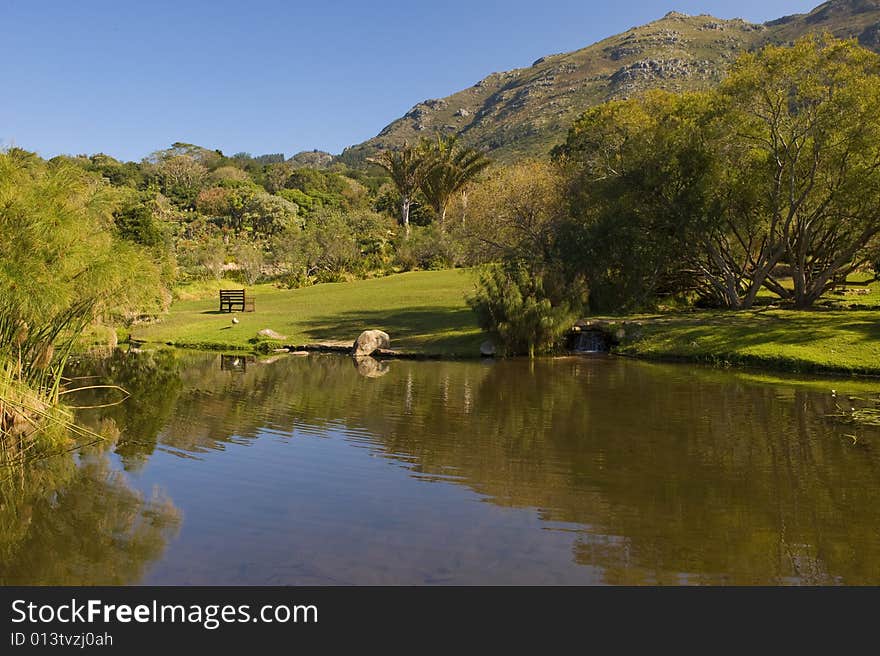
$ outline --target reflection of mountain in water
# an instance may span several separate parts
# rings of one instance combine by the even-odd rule
[[[272,364],[249,363],[245,371],[222,371],[217,356],[168,357],[153,394],[156,402],[101,411],[124,427],[119,449],[125,463],[135,464],[149,457],[156,446],[194,453],[217,449],[232,441],[246,444],[268,432],[277,436],[341,425],[368,436],[374,452],[395,460],[421,478],[440,478],[468,486],[497,505],[535,509],[545,521],[575,524],[573,559],[603,568],[605,580],[613,583],[676,582],[880,582],[880,546],[875,537],[880,519],[880,463],[877,449],[855,448],[822,418],[832,409],[828,395],[808,388],[757,384],[727,372],[610,360],[561,359],[532,362],[392,362],[382,378],[361,378],[348,359],[331,356],[286,359]]]

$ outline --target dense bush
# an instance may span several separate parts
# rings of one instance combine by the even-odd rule
[[[16,362],[16,374],[29,382],[42,378],[46,370],[55,360],[63,361],[76,338],[89,324],[99,318],[125,319],[143,312],[161,312],[171,299],[163,284],[161,270],[148,250],[136,244],[120,239],[114,219],[120,200],[118,191],[66,161],[47,163],[29,153],[14,149],[0,156],[0,288],[0,367],[8,362]]]
[[[281,281],[288,286],[299,287],[312,282],[333,282],[344,280],[347,275],[358,276],[387,269],[391,263],[391,236],[388,219],[377,214],[367,211],[344,212],[332,210],[325,210],[306,220],[302,227],[291,227],[275,236],[271,242],[272,263]]]
[[[434,225],[426,226],[413,226],[409,237],[400,236],[395,244],[396,256],[396,261],[399,267],[404,270],[412,270],[417,269],[434,270],[454,267],[459,261],[457,244],[452,236],[447,232]]]
[[[481,276],[475,293],[468,299],[468,303],[477,315],[481,327],[492,336],[507,354],[526,354],[530,356],[551,351],[558,346],[561,339],[572,326],[583,306],[586,290],[570,285],[558,286],[559,281],[550,281],[551,276],[531,270],[522,261],[507,261],[502,264],[489,266]]]

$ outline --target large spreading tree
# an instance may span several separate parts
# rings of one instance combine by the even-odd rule
[[[826,36],[804,37],[791,47],[769,47],[757,54],[743,56],[720,91],[727,101],[732,140],[746,149],[754,175],[751,182],[760,193],[760,209],[768,224],[769,239],[791,269],[793,286],[791,290],[769,273],[763,284],[799,307],[807,307],[868,260],[865,248],[880,231],[880,57],[850,41],[839,41]]]
[[[568,244],[579,248],[585,268],[591,269],[595,292],[602,290],[602,279],[623,298],[642,300],[662,289],[697,289],[716,304],[735,309],[751,307],[763,287],[800,307],[807,307],[869,260],[872,243],[880,232],[880,57],[851,42],[810,35],[789,47],[770,47],[739,59],[727,80],[715,91],[681,95],[656,93],[591,109],[576,123],[555,155],[567,167],[571,181],[570,197],[575,224]],[[786,265],[793,282],[789,287],[778,278],[779,265]]]

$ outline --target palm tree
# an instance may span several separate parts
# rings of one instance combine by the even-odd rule
[[[483,153],[473,148],[458,146],[456,136],[441,136],[437,138],[436,143],[426,140],[422,141],[422,148],[426,153],[425,158],[429,163],[421,187],[422,192],[435,211],[441,223],[444,222],[449,201],[455,193],[462,192],[472,180],[491,164],[491,160]]]
[[[369,161],[382,167],[388,172],[401,197],[401,206],[400,223],[405,229],[407,236],[410,230],[409,217],[413,197],[420,187],[427,171],[427,161],[423,149],[413,147],[404,141],[403,146],[396,150],[388,150],[381,153],[375,158],[368,158]]]

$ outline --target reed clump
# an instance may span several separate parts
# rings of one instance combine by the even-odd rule
[[[141,311],[160,310],[166,296],[159,269],[144,249],[119,237],[113,214],[120,201],[119,192],[94,175],[61,158],[47,162],[23,150],[13,148],[0,153],[0,442],[5,453],[16,451],[22,456],[39,447],[56,445],[63,435],[78,435],[71,412],[63,408],[64,367],[80,336],[95,322]]]

